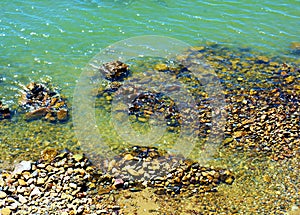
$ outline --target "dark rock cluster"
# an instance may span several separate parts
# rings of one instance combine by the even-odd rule
[[[105,78],[111,81],[121,81],[126,77],[128,76],[130,71],[129,70],[128,65],[120,61],[114,61],[110,62],[103,64],[101,68],[99,69],[101,73],[105,76]]]
[[[2,103],[0,100],[0,120],[4,119],[8,119],[11,118],[11,112],[8,106],[3,104]]]
[[[135,115],[140,122],[145,122],[150,118],[152,114],[157,113],[163,115],[165,119],[168,126],[176,127],[180,126],[180,114],[178,109],[174,101],[173,101],[168,97],[160,93],[144,92],[140,94],[129,104],[129,115]]]
[[[49,121],[53,122],[58,121],[64,121],[68,119],[68,107],[65,98],[59,94],[59,92],[57,88],[50,86],[50,84],[42,83],[38,83],[32,82],[23,89],[21,97],[19,101],[20,106],[24,109],[26,113],[25,115],[27,120],[41,119],[42,118]]]

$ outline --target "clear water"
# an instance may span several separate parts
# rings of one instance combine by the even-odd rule
[[[4,101],[9,104],[12,109],[16,108],[20,84],[26,85],[32,80],[37,81],[41,78],[52,78],[52,83],[61,87],[63,93],[71,102],[76,83],[83,69],[93,57],[108,46],[121,40],[136,36],[151,35],[168,36],[193,45],[205,44],[207,42],[215,42],[234,48],[240,47],[282,57],[298,58],[299,56],[291,54],[290,50],[292,42],[300,42],[300,0],[269,0],[265,1],[251,0],[208,0],[204,1],[196,0],[179,0],[175,1],[167,0],[64,0],[54,1],[46,0],[42,1],[28,0],[0,0],[0,100]],[[36,159],[41,150],[49,146],[61,148],[66,147],[78,149],[76,140],[73,133],[72,120],[64,124],[53,124],[38,120],[27,123],[14,115],[12,121],[0,123],[0,171],[6,160],[10,162],[29,158]],[[290,195],[285,186],[289,186],[296,190],[299,175],[290,168],[290,163],[299,164],[295,161],[290,161],[283,164],[275,162],[248,165],[248,160],[242,160],[238,156],[223,154],[225,166],[235,166],[234,170],[243,180],[239,180],[235,192],[227,191],[234,197],[228,200],[228,204],[232,204],[235,195],[244,198],[244,194],[255,197],[252,205],[262,206],[276,204],[263,201],[260,205],[260,198],[255,191],[259,191],[264,195],[262,199],[276,199],[280,197],[277,193],[270,195],[261,188],[265,185],[269,187],[263,180],[262,175],[270,171],[276,178],[270,188],[278,188],[281,182],[281,193],[287,193],[287,199],[291,199],[292,194],[295,202],[297,198],[296,191]],[[110,130],[108,123],[110,116],[103,109],[98,109],[104,129]],[[244,170],[252,169],[253,165],[258,165],[256,170],[262,170],[246,176]],[[295,181],[289,185],[285,182],[294,174]],[[107,135],[112,137],[114,144],[116,135],[112,132]],[[281,168],[287,171],[282,175]],[[112,148],[119,148],[112,144]],[[282,197],[278,204],[282,203]]]
[[[9,97],[11,90],[7,88],[15,88],[14,80],[26,83],[31,79],[35,80],[46,75],[52,76],[54,82],[64,89],[65,94],[71,96],[74,84],[87,62],[102,49],[115,42],[134,36],[154,34],[173,37],[193,45],[201,44],[207,41],[222,43],[233,46],[250,47],[263,52],[274,53],[281,55],[287,55],[291,42],[300,40],[300,0],[259,1],[255,0],[240,1],[236,0],[219,1],[215,0],[205,1],[197,1],[143,0],[129,0],[125,1],[117,0],[85,0],[39,1],[27,0],[23,1],[11,0],[1,0],[0,5],[0,47],[1,51],[0,66],[0,98]]]

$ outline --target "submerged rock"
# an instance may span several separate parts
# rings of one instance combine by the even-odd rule
[[[1,101],[0,102],[0,120],[5,119],[7,119],[11,118],[11,113],[8,106],[7,105],[3,105]]]
[[[128,65],[120,61],[111,61],[113,62],[104,63],[100,69],[100,70],[103,75],[105,75],[105,78],[111,81],[121,81],[130,74],[129,73]]]
[[[104,76],[105,81],[104,85],[100,86],[96,93],[97,97],[105,97],[108,101],[112,100],[110,99],[111,94],[115,92],[122,86],[122,82],[124,81],[124,78],[128,77],[128,76],[130,72],[128,65],[120,61],[111,61],[113,62],[108,62],[102,65],[99,69],[100,73]]]
[[[178,108],[173,100],[167,96],[166,96],[161,93],[147,92],[146,92],[139,94],[129,105],[129,115],[135,115],[138,121],[141,122],[147,122],[151,115],[155,113],[163,114],[166,121],[167,126],[172,127],[179,127],[180,125],[180,114]]]
[[[25,118],[26,116],[26,120],[45,119],[52,122],[59,121],[64,121],[68,119],[68,107],[66,103],[66,99],[60,95],[58,89],[52,86],[47,83],[37,83],[33,82],[24,87],[23,92],[19,101],[20,106],[26,111]]]
[[[296,55],[300,55],[300,42],[292,42],[290,46],[291,52],[291,53]]]

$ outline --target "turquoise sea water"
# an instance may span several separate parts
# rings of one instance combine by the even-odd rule
[[[120,40],[135,36],[146,35],[159,35],[172,37],[194,45],[200,44],[208,41],[227,44],[231,46],[248,47],[264,52],[276,53],[280,55],[287,55],[291,42],[300,40],[300,0],[260,1],[255,0],[239,1],[235,0],[219,1],[215,0],[205,1],[136,0],[114,1],[107,0],[39,1],[27,0],[23,1],[9,0],[1,0],[0,5],[0,47],[1,51],[0,66],[0,97],[10,100],[11,88],[15,88],[14,81],[20,81],[25,84],[31,79],[35,80],[46,75],[52,76],[54,82],[64,89],[65,94],[72,95],[74,84],[80,74],[82,69],[94,55],[109,45]]]
[[[78,80],[89,61],[108,46],[122,40],[137,36],[152,35],[165,36],[180,40],[193,46],[216,43],[235,49],[252,50],[268,56],[290,57],[299,60],[299,46],[296,54],[291,52],[291,43],[300,41],[300,0],[269,0],[265,1],[251,0],[190,0],[186,1],[182,0],[66,0],[53,1],[47,0],[40,1],[30,0],[0,0],[0,100],[9,105],[13,112],[17,109],[17,103],[21,86],[42,79],[52,79],[51,83],[60,87],[70,103]],[[80,149],[80,144],[75,137],[72,119],[64,123],[52,123],[41,120],[28,121],[21,119],[16,111],[11,120],[0,121],[0,173],[2,168],[12,167],[10,163],[29,158],[34,160],[40,155],[40,151],[48,147]],[[281,198],[279,204],[285,199],[279,195],[277,189],[281,185],[281,193],[287,194],[287,199],[291,199],[289,195],[297,199],[298,176],[289,165],[288,161],[281,166],[281,163],[271,162],[267,164],[263,163],[254,168],[255,163],[250,160],[243,160],[233,155],[223,154],[217,162],[224,162],[229,167],[234,166],[236,172],[240,177],[236,189],[240,193],[255,197],[252,204],[258,207],[265,206],[274,204],[264,200]],[[120,133],[108,125],[111,115],[104,109],[96,108],[99,117],[97,126],[103,128],[108,143],[113,143],[111,148],[116,149],[124,147],[122,137],[118,143],[115,138]],[[275,194],[271,191],[264,192],[261,188],[266,182],[262,176],[263,172],[268,173],[270,166],[271,172],[275,172],[273,184],[265,186],[276,190]],[[288,185],[286,180],[291,179],[294,173],[295,182]],[[266,196],[261,199],[257,194],[257,189]],[[293,193],[286,189],[287,185],[292,187]],[[250,175],[247,170],[254,170],[258,171]],[[290,208],[293,203],[288,202],[286,208]],[[170,131],[166,135],[175,136]],[[228,199],[228,204],[232,204],[232,199]],[[295,167],[299,162],[292,161]],[[282,174],[281,167],[287,171]]]
[[[38,1],[28,0],[22,1],[10,0],[12,1],[2,0],[0,4],[1,11],[0,22],[0,48],[1,52],[0,65],[0,100],[9,105],[13,111],[16,109],[21,85],[26,85],[32,81],[51,78],[54,85],[61,88],[71,104],[77,82],[85,67],[91,59],[108,46],[122,40],[137,36],[156,35],[171,37],[194,46],[200,45],[211,42],[234,48],[245,48],[272,55],[298,57],[290,52],[291,42],[300,42],[300,4],[300,0],[280,1],[218,1],[214,0],[206,1],[191,1],[149,0],[145,1],[131,0],[123,1],[111,0]],[[29,124],[18,120],[19,124],[15,125],[21,133],[17,138],[24,139],[22,133]],[[44,135],[48,142],[53,142],[51,134]],[[67,126],[61,125],[66,131],[72,122],[70,119]],[[9,139],[13,139],[9,133],[2,132]],[[66,132],[62,138],[70,139]],[[15,130],[7,125],[6,130]],[[17,117],[13,117],[12,121],[17,120]],[[37,142],[33,137],[32,142]],[[101,118],[105,118],[102,113]]]

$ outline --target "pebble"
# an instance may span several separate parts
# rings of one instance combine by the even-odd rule
[[[24,187],[22,187],[18,186],[17,188],[17,192],[20,193],[24,193],[26,188]]]
[[[43,178],[38,178],[36,183],[38,184],[36,185],[43,185],[45,183],[45,179]]]
[[[4,191],[0,191],[0,199],[3,199],[7,197],[7,195]]]
[[[3,208],[1,211],[1,214],[4,215],[11,215],[11,210],[10,209],[6,207],[7,208]]]
[[[74,189],[78,188],[77,187],[77,184],[73,183],[69,183],[69,186]]]
[[[18,198],[20,202],[20,203],[24,204],[28,201],[27,198],[26,198],[23,196],[19,194],[18,197]]]
[[[31,169],[31,161],[21,161],[20,163],[16,165],[14,170],[13,173],[14,174],[20,174],[24,171],[27,171]]]
[[[42,194],[38,187],[36,187],[31,191],[30,196],[36,196],[34,195],[40,196]]]

